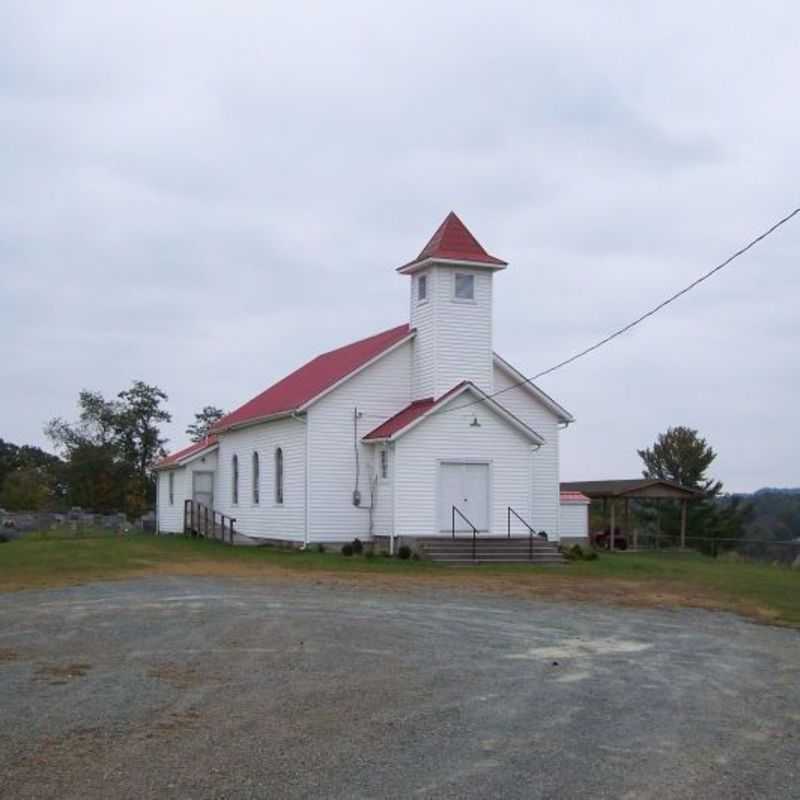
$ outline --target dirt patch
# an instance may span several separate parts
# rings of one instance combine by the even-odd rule
[[[83,677],[91,668],[91,664],[79,663],[72,663],[64,665],[43,665],[38,667],[35,672],[34,679],[41,681],[46,681],[51,685],[61,685],[66,683],[75,678]]]
[[[8,663],[15,662],[19,657],[17,651],[9,648],[0,648],[0,664],[4,663]]]
[[[209,676],[203,674],[195,668],[183,664],[173,663],[165,663],[150,668],[147,672],[147,676],[170,684],[176,688],[183,689],[197,687],[209,683]]]
[[[164,718],[155,723],[144,735],[148,739],[155,738],[161,735],[167,735],[181,730],[187,727],[191,727],[199,723],[201,719],[201,713],[194,711],[172,712]]]
[[[733,597],[722,592],[693,583],[676,580],[647,579],[641,581],[609,577],[570,576],[568,568],[554,569],[552,573],[521,571],[496,574],[473,568],[457,568],[408,573],[290,568],[262,562],[220,561],[209,559],[196,559],[181,563],[158,562],[138,569],[118,571],[30,578],[21,576],[3,581],[0,591],[12,591],[47,586],[79,585],[98,580],[120,580],[151,576],[184,576],[268,580],[273,583],[309,583],[313,585],[403,591],[440,588],[508,595],[521,598],[649,608],[668,608],[685,607],[737,612],[756,621],[778,625],[783,624],[777,611],[747,600]]]
[[[712,610],[734,611],[763,622],[775,622],[775,612],[752,603],[729,597],[712,589],[675,581],[653,579],[638,581],[617,578],[577,576],[566,574],[560,569],[549,575],[541,572],[487,573],[471,568],[442,570],[428,573],[398,574],[378,572],[304,571],[263,564],[249,565],[204,561],[187,564],[159,565],[153,571],[165,575],[186,575],[202,577],[235,577],[253,580],[268,579],[272,582],[298,583],[307,582],[315,585],[342,588],[360,588],[407,592],[414,589],[446,588],[469,592],[493,593],[531,599],[651,608],[691,607]]]

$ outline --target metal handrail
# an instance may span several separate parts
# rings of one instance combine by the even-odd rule
[[[507,524],[508,538],[511,539],[511,516],[512,514],[529,530],[529,561],[533,561],[533,537],[536,532],[534,528],[517,512],[511,507],[511,506],[507,506]]]
[[[218,527],[217,518],[219,518],[219,526],[220,538],[222,542],[226,542],[226,527],[228,532],[228,543],[232,545],[234,541],[236,519],[214,510],[204,504],[187,498],[184,502],[184,534],[201,534],[208,539],[210,531],[212,538],[217,538],[217,531]]]
[[[451,513],[452,519],[452,538],[455,538],[455,521],[456,513],[472,528],[472,560],[476,561],[476,547],[478,530],[474,524],[466,517],[460,509],[459,509],[453,504]]]

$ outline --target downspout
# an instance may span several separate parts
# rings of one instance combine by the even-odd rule
[[[309,461],[310,455],[308,437],[308,421],[306,416],[299,415],[297,411],[293,411],[290,416],[304,424],[304,440],[305,447],[304,470],[304,538],[303,545],[301,549],[305,550],[308,546],[309,542],[308,538],[309,528]]]
[[[155,535],[159,537],[160,533],[159,515],[160,507],[160,489],[161,475],[160,471],[156,470],[156,491],[155,514]]]
[[[390,555],[394,557],[396,532],[397,510],[396,484],[397,465],[396,448],[394,443],[385,442],[386,449],[391,448],[391,455],[389,464],[392,486],[392,519],[390,535]]]

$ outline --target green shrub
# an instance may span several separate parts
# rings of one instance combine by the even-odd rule
[[[375,554],[372,550],[368,551],[364,554],[365,559],[369,559],[370,560],[374,558]]]
[[[419,561],[420,559],[419,553],[415,552],[413,552],[411,556],[411,559],[415,561]]]
[[[560,546],[559,549],[562,554],[567,560],[574,561],[580,561],[584,560],[589,561],[595,560],[599,557],[596,552],[592,550],[582,548],[580,544],[575,544],[571,546]]]
[[[316,546],[316,552],[321,553],[325,553],[326,551],[325,545],[322,543],[318,543]]]
[[[349,557],[353,555],[353,548],[352,544],[344,544],[341,549],[341,554],[344,556]]]
[[[355,538],[352,543],[352,549],[354,554],[358,555],[362,554],[364,549],[363,544],[359,538]]]
[[[410,558],[412,553],[410,547],[406,545],[403,545],[399,547],[397,554],[400,559],[406,560]]]

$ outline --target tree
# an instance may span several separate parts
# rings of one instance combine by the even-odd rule
[[[164,453],[165,438],[161,438],[159,424],[171,421],[171,416],[161,405],[169,398],[160,388],[136,380],[129,389],[119,392],[115,400],[106,400],[101,393],[83,390],[79,396],[79,420],[71,423],[57,417],[50,421],[45,430],[58,449],[66,455],[66,473],[70,502],[100,511],[123,510],[132,515],[142,513],[154,497],[154,482],[151,475],[152,466]]]
[[[187,427],[186,432],[194,443],[201,441],[207,437],[210,430],[216,422],[224,416],[225,412],[216,406],[204,406],[201,412],[195,413],[195,421]]]
[[[702,538],[698,550],[715,553],[732,543],[721,541],[740,538],[750,509],[737,498],[726,498],[721,502],[722,482],[709,477],[707,472],[718,455],[704,438],[700,437],[697,430],[678,425],[659,435],[653,447],[636,451],[644,463],[643,477],[667,480],[702,491],[702,499],[689,503],[687,524],[690,534]],[[676,539],[680,530],[680,511],[673,502],[662,508],[658,501],[645,501],[640,504],[642,515],[646,520],[658,515],[662,533]]]
[[[0,493],[0,506],[9,510],[18,511],[37,511],[49,508],[54,504],[56,497],[53,475],[43,467],[26,466],[18,468],[5,476]]]
[[[682,485],[701,490],[708,497],[715,497],[722,491],[722,483],[706,477],[706,472],[716,457],[716,453],[695,430],[687,427],[677,426],[658,436],[652,448],[636,451],[646,465],[642,475],[646,478],[669,480]]]
[[[166,440],[160,436],[159,423],[171,422],[171,414],[160,406],[169,399],[159,387],[136,380],[130,389],[119,392],[114,421],[115,432],[122,447],[123,457],[132,467],[142,481],[146,481],[150,470],[157,460],[166,454],[164,447]]]
[[[35,446],[26,445],[18,446],[0,438],[0,498],[0,505],[13,510],[36,510],[46,505],[52,505],[64,494],[60,480],[61,459]],[[37,504],[25,507],[22,497],[28,497]],[[8,494],[3,493],[7,483],[14,480]],[[34,484],[38,484],[43,491],[39,492],[31,491]]]

